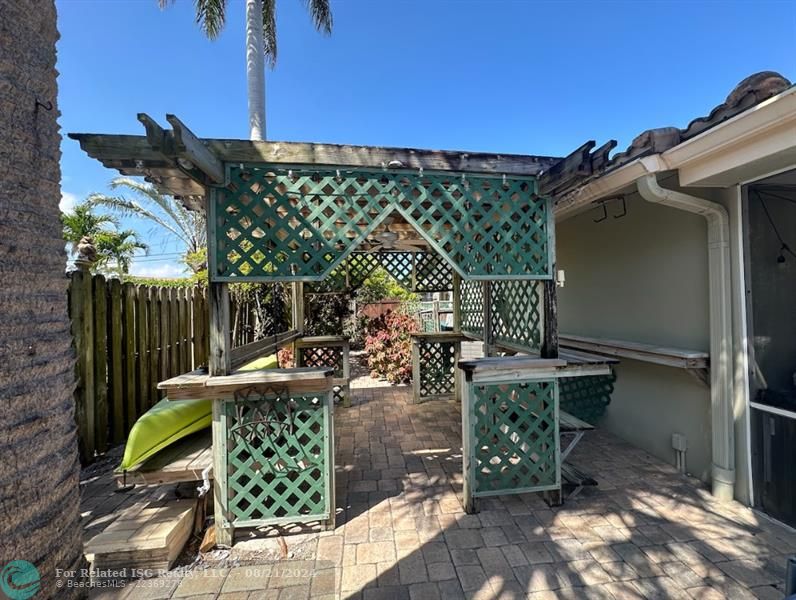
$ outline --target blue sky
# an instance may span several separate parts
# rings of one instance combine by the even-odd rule
[[[331,38],[313,31],[302,0],[280,0],[278,7],[279,62],[267,75],[268,139],[555,155],[565,155],[587,140],[617,139],[621,150],[640,132],[652,127],[683,126],[719,103],[742,78],[759,70],[775,70],[796,81],[796,2],[602,2],[552,2],[481,0],[331,0],[335,22]],[[210,42],[194,23],[192,0],[178,0],[166,10],[159,10],[156,0],[57,0],[60,39],[58,49],[60,122],[63,132],[143,133],[135,114],[145,111],[165,125],[165,113],[175,113],[201,137],[247,138],[243,0],[228,0],[228,23],[220,39]],[[105,186],[117,173],[86,157],[74,140],[64,139],[62,164],[64,207]],[[148,226],[130,221],[151,246],[150,256],[136,262],[134,273],[178,276],[177,243]]]

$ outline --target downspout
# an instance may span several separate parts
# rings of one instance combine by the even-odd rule
[[[731,293],[731,270],[729,243],[729,218],[727,210],[720,204],[687,194],[660,187],[655,174],[648,174],[636,180],[639,193],[645,200],[704,216],[708,226],[710,322],[710,378],[712,441],[712,493],[718,500],[727,501],[734,499],[735,470],[733,394],[730,373],[730,360],[732,348]]]

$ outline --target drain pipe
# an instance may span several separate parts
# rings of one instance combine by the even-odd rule
[[[727,501],[734,499],[735,468],[733,396],[729,365],[732,349],[731,292],[729,238],[729,217],[725,208],[720,204],[660,186],[654,173],[639,177],[636,182],[639,193],[645,200],[700,215],[706,218],[708,227],[710,324],[710,377],[712,440],[712,493],[718,500]]]

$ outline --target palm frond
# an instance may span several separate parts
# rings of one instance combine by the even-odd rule
[[[88,201],[94,206],[102,206],[110,209],[124,216],[136,216],[150,221],[172,233],[188,246],[191,246],[191,241],[180,228],[175,226],[161,216],[138,203],[120,196],[108,196],[103,194],[95,193],[89,196]]]
[[[226,0],[195,0],[196,20],[207,36],[211,40],[216,39],[224,28],[226,15]]]
[[[333,18],[330,5],[329,0],[304,0],[313,22],[313,24],[317,31],[327,35],[331,35],[333,24]]]
[[[262,0],[263,20],[263,47],[265,60],[268,66],[272,68],[275,66],[277,58],[277,42],[276,19],[276,0]]]

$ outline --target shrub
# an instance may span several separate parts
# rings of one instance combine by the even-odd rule
[[[368,364],[372,377],[385,379],[391,383],[402,383],[411,380],[411,333],[419,331],[417,320],[411,316],[394,312],[389,312],[383,316],[370,320],[368,324],[368,333],[365,340],[365,348],[368,358]]]

